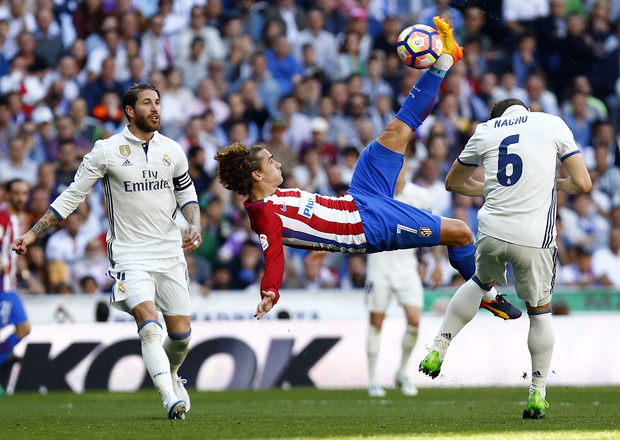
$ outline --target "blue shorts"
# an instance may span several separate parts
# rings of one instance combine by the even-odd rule
[[[371,253],[408,248],[427,247],[438,245],[440,236],[441,217],[434,215],[429,211],[414,207],[394,199],[395,187],[398,176],[403,165],[403,156],[381,145],[377,141],[373,141],[361,154],[355,169],[348,193],[353,197],[359,211],[367,241],[367,253]]]
[[[26,321],[27,321],[27,316],[20,297],[16,292],[6,292],[0,291],[0,328],[4,327],[11,324],[18,325]]]

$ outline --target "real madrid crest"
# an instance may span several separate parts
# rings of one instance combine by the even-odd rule
[[[163,164],[166,166],[170,166],[172,162],[168,154],[164,154],[162,160]]]
[[[128,157],[131,153],[131,150],[129,145],[121,145],[119,146],[119,150],[120,154],[124,157]]]
[[[125,292],[125,288],[123,284],[122,283],[118,283],[117,290],[120,294],[124,294]]]

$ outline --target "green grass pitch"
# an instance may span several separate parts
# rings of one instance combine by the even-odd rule
[[[360,438],[383,439],[535,439],[620,439],[620,387],[578,388],[550,387],[547,394],[550,406],[545,420],[521,420],[528,388],[422,389],[417,397],[405,397],[396,390],[389,390],[385,399],[369,398],[365,390],[322,390],[303,388],[251,391],[198,392],[190,390],[192,407],[185,420],[168,420],[155,390],[144,390],[134,393],[87,392],[80,395],[68,392],[51,392],[45,395],[23,392],[0,398],[0,439],[170,439],[347,439]]]

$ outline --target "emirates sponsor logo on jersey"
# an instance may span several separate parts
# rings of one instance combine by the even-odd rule
[[[432,232],[431,228],[427,227],[421,227],[420,226],[418,235],[421,237],[425,238],[431,236],[433,232]]]
[[[170,181],[165,178],[158,177],[158,172],[150,170],[143,170],[142,175],[143,181],[124,181],[123,184],[125,192],[138,192],[170,189],[171,187]]]
[[[119,150],[120,154],[124,157],[128,157],[131,153],[131,150],[129,145],[121,145],[119,146]]]
[[[264,234],[260,234],[259,237],[260,243],[263,250],[264,252],[269,246],[269,242],[268,244],[267,236]]]

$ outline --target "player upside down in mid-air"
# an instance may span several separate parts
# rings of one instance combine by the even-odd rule
[[[432,111],[441,81],[451,66],[463,57],[462,49],[453,37],[453,29],[442,19],[435,16],[434,21],[444,46],[443,54],[417,81],[395,118],[390,121],[382,134],[363,151],[358,162],[347,194],[338,198],[322,196],[297,189],[278,189],[283,180],[280,165],[262,145],[258,144],[248,148],[240,143],[235,143],[218,152],[215,157],[218,162],[218,178],[225,188],[249,197],[245,204],[253,230],[259,235],[265,258],[265,272],[261,282],[261,300],[254,316],[260,319],[278,302],[284,267],[283,245],[305,249],[361,253],[370,253],[408,248],[447,245],[450,262],[467,281],[475,272],[474,250],[472,233],[466,224],[459,220],[437,216],[394,199],[396,181],[404,160],[405,148],[412,134]],[[522,313],[493,289],[483,299],[481,306],[506,319],[518,318]]]

